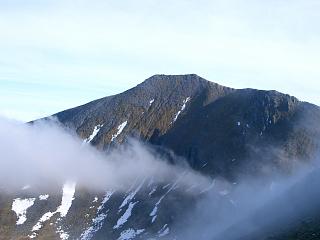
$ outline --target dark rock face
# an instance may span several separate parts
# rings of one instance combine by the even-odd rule
[[[189,159],[191,165],[198,169],[204,164],[208,163],[203,170],[208,173],[234,177],[239,173],[247,174],[247,171],[256,172],[260,164],[268,167],[277,166],[284,168],[290,167],[290,159],[302,159],[307,160],[315,149],[312,149],[314,143],[307,128],[299,123],[301,118],[309,118],[307,108],[317,108],[307,104],[299,102],[295,98],[275,92],[267,92],[248,89],[249,90],[238,90],[211,103],[205,106],[197,105],[191,110],[183,116],[175,128],[170,129],[167,134],[160,137],[157,143],[162,144]],[[275,153],[264,153],[264,148],[269,151],[271,146],[275,149]],[[299,152],[296,147],[303,141],[302,149]],[[316,124],[317,115],[312,124]],[[189,126],[195,126],[191,130]],[[280,150],[284,153],[279,155]],[[182,139],[177,142],[176,139]]]
[[[105,148],[111,141],[112,137],[117,131],[117,127],[123,122],[128,121],[128,124],[122,133],[117,139],[118,142],[122,142],[124,136],[131,135],[139,136],[143,139],[149,140],[155,134],[162,135],[175,125],[172,123],[176,114],[181,108],[185,99],[189,98],[193,99],[205,94],[203,101],[212,101],[233,91],[232,89],[226,88],[207,81],[195,75],[181,75],[175,76],[155,75],[136,87],[120,94],[100,99],[79,107],[61,112],[55,115],[61,123],[73,129],[78,133],[80,137],[85,138],[89,136],[96,125],[103,124],[103,126],[93,141],[92,144],[100,148]]]
[[[221,175],[228,178],[235,178],[240,174],[256,173],[261,174],[258,170],[263,166],[263,171],[274,171],[275,167],[289,172],[295,159],[308,161],[316,148],[316,144],[313,138],[315,134],[312,129],[320,118],[320,111],[318,107],[308,103],[300,102],[296,98],[274,91],[263,91],[251,89],[234,90],[208,81],[196,75],[178,75],[174,76],[160,75],[155,75],[136,87],[121,94],[97,100],[82,106],[61,112],[55,115],[62,124],[75,130],[81,138],[87,138],[92,132],[95,126],[103,124],[97,135],[91,143],[101,149],[107,149],[111,143],[112,136],[118,132],[117,127],[127,120],[127,124],[114,142],[122,142],[127,136],[134,136],[171,150],[176,154],[185,157],[193,168],[209,175]],[[269,151],[272,146],[274,151],[267,154],[263,151]]]
[[[98,148],[107,151],[118,144],[123,143],[129,137],[136,137],[152,145],[161,154],[166,155],[169,160],[172,154],[179,156],[186,160],[193,169],[214,178],[221,177],[234,181],[243,176],[260,177],[276,172],[289,173],[295,168],[296,164],[311,161],[319,148],[317,140],[320,134],[314,127],[320,122],[320,107],[300,101],[293,97],[274,91],[264,91],[252,89],[233,89],[210,82],[196,75],[155,75],[133,88],[120,94],[99,99],[78,107],[61,112],[53,115],[62,125],[74,132],[81,138]],[[46,222],[38,234],[38,239],[59,239],[59,235],[55,229],[59,224],[70,235],[70,239],[105,239],[130,239],[120,237],[129,231],[133,239],[142,239],[155,238],[171,239],[175,236],[169,234],[169,227],[188,209],[193,207],[198,198],[203,197],[201,192],[198,197],[186,196],[176,184],[174,178],[172,183],[166,186],[155,185],[148,179],[136,183],[128,193],[112,193],[105,204],[102,200],[107,198],[107,193],[91,193],[83,189],[76,189],[75,199],[67,216],[61,220],[57,220],[58,216],[54,216],[50,221]],[[25,226],[16,228],[14,215],[10,210],[9,196],[2,196],[0,200],[0,239],[8,239],[28,236],[31,229],[45,212],[55,210],[60,203],[57,196],[52,200],[37,206],[37,200],[30,212],[32,212]],[[120,219],[130,209],[131,216],[123,226],[116,227]],[[130,195],[134,195],[127,204],[123,204]],[[84,233],[91,227],[91,233],[85,237]],[[144,190],[139,190],[139,184],[145,185]],[[151,212],[158,211],[156,219]],[[100,201],[93,201],[96,195]],[[172,162],[180,159],[173,157]]]

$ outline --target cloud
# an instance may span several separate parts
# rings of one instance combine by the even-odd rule
[[[58,186],[66,181],[75,181],[79,187],[84,187],[94,191],[103,191],[110,189],[121,191],[127,190],[136,179],[152,179],[156,182],[161,183],[167,182],[178,176],[183,176],[183,184],[187,187],[194,183],[194,181],[202,183],[204,187],[208,182],[206,178],[196,173],[186,166],[175,166],[171,165],[145,145],[133,139],[123,146],[114,150],[107,154],[99,151],[89,145],[85,144],[75,136],[52,123],[42,122],[32,125],[15,122],[4,119],[0,119],[0,151],[1,155],[0,166],[0,183],[1,188],[13,192],[20,189],[26,185],[34,186],[34,189],[54,186]]]
[[[318,152],[312,161],[307,164],[297,164],[290,175],[271,172],[267,176],[243,176],[235,182],[231,182],[218,178],[214,180],[213,188],[204,195],[199,196],[196,206],[187,213],[180,221],[176,221],[173,227],[173,231],[178,239],[190,240],[194,239],[229,240],[270,239],[266,237],[277,237],[291,233],[298,231],[307,235],[310,234],[304,230],[310,228],[317,224],[318,215],[320,208],[320,190],[318,184],[320,180],[320,153]],[[318,129],[318,126],[314,126],[314,130]],[[307,228],[300,228],[302,225]]]

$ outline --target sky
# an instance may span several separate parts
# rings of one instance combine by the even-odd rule
[[[183,74],[194,73],[213,82],[236,88],[274,89],[297,97],[302,100],[320,105],[320,29],[318,25],[320,21],[320,0],[182,0],[121,0],[0,0],[0,115],[19,120],[26,121],[49,115],[68,108],[80,105],[92,100],[121,92],[136,85],[154,74]]]

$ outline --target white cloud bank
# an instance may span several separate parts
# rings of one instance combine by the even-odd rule
[[[129,144],[106,155],[87,144],[83,144],[81,140],[62,129],[52,124],[42,122],[32,125],[15,122],[0,118],[0,188],[13,192],[16,190],[21,190],[27,183],[31,188],[43,187],[58,186],[68,180],[77,182],[77,186],[83,186],[95,191],[103,191],[110,189],[122,191],[128,189],[136,179],[153,178],[155,182],[167,182],[178,176],[183,175],[183,184],[189,186],[195,182],[198,182],[204,186],[208,183],[206,178],[185,167],[170,166],[147,147],[136,141],[132,140]]]

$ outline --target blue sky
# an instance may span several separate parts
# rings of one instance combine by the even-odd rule
[[[121,1],[97,0],[0,0],[0,115],[25,121],[48,115],[105,96],[120,92],[136,85],[152,75],[160,73],[167,74],[178,74],[195,73],[209,80],[225,85],[237,88],[249,87],[263,89],[274,89],[297,96],[301,100],[309,101],[320,105],[320,29],[318,25],[320,21],[320,1],[316,0],[177,0],[125,0]]]

